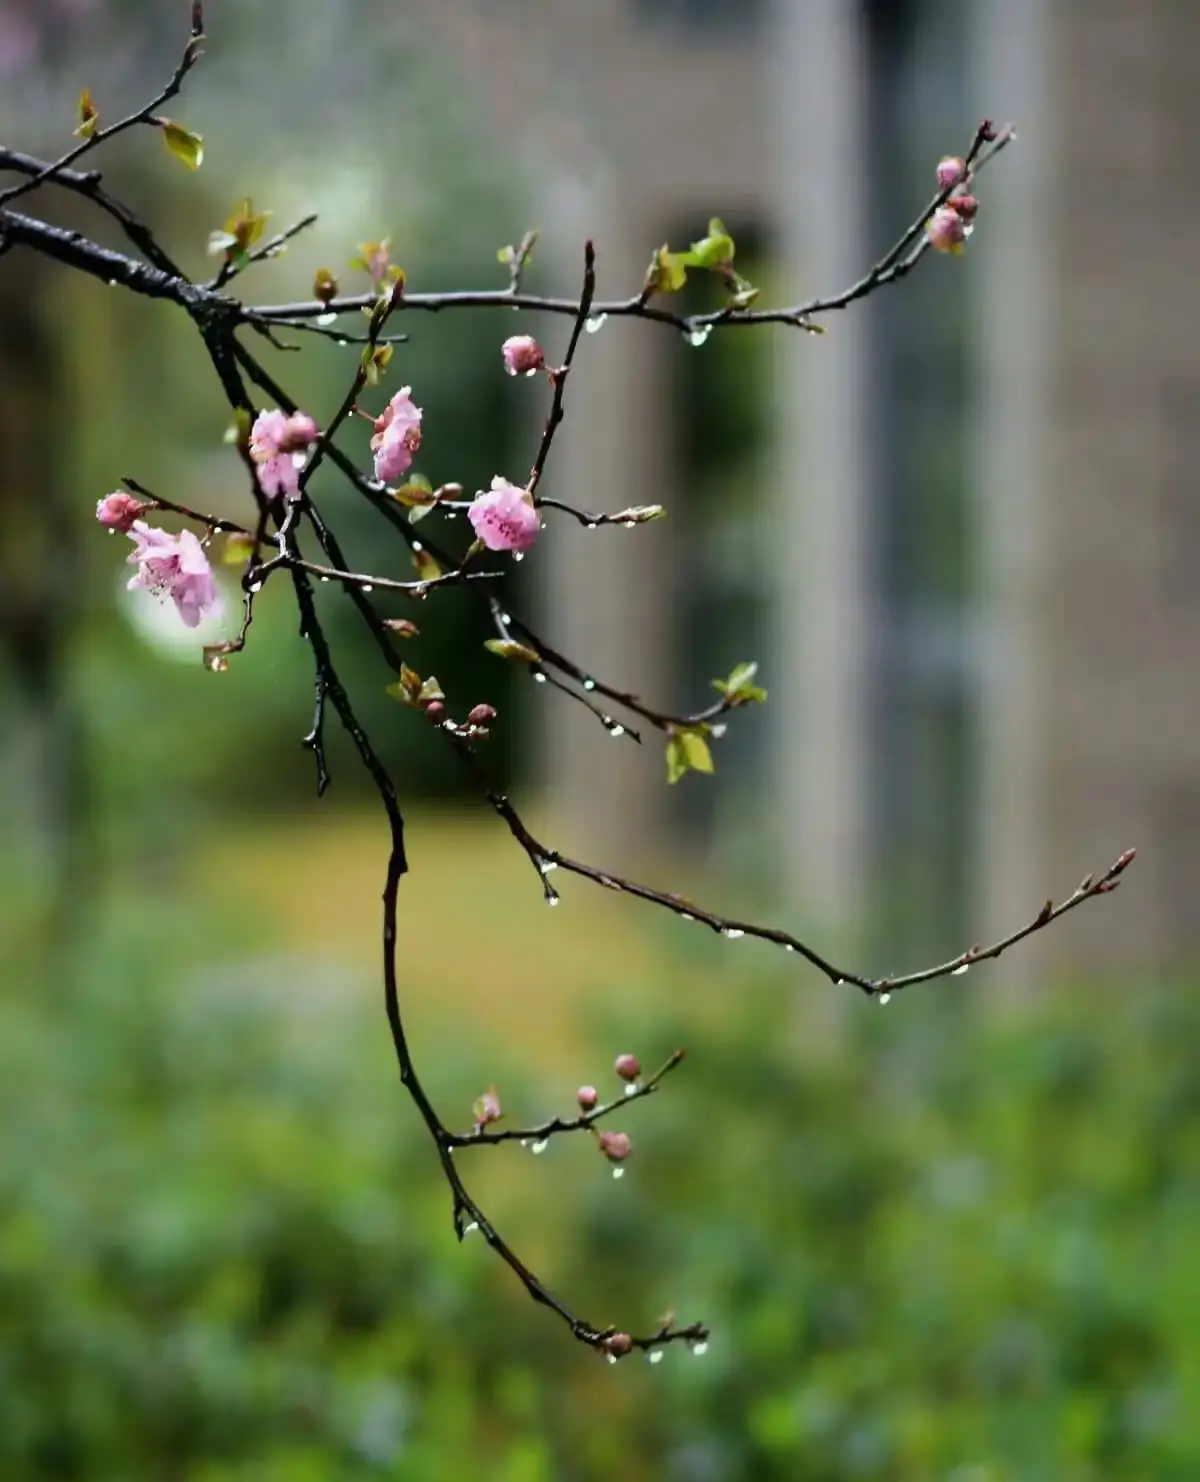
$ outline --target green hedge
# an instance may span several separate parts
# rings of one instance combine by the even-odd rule
[[[512,1227],[545,1258],[555,1281],[593,1316],[647,1324],[668,1304],[715,1327],[709,1354],[604,1365],[531,1304],[481,1246],[452,1240],[447,1197],[396,1079],[379,1023],[346,1026],[296,1013],[254,983],[288,989],[295,964],[218,969],[196,929],[164,916],[90,941],[74,983],[10,994],[0,1024],[0,1478],[109,1482],[339,1482],[343,1479],[638,1479],[932,1482],[1139,1482],[1200,1477],[1200,1244],[1200,1013],[1190,996],[1147,989],[1082,994],[1015,1026],[983,1030],[933,987],[887,1008],[852,1004],[837,1050],[808,1051],[794,983],[738,981],[717,1029],[649,1017],[632,1041],[645,1056],[686,1039],[690,1059],[659,1097],[628,1114],[636,1155],[619,1185],[584,1141],[555,1143],[543,1159],[514,1150],[481,1154],[480,1174]],[[463,1042],[428,1049],[436,1094],[458,1104],[483,1082],[484,1061]],[[490,1060],[486,1070],[533,1107],[552,1093]]]

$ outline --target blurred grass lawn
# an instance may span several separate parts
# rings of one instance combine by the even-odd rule
[[[468,1023],[473,1034],[540,1055],[576,1047],[602,995],[605,1008],[619,1013],[623,996],[643,998],[672,973],[663,930],[672,929],[661,911],[560,872],[554,876],[562,905],[550,911],[526,855],[489,812],[413,811],[405,821],[410,873],[402,883],[400,899],[401,981],[409,1018],[434,1032]],[[250,911],[270,928],[266,947],[281,946],[335,962],[376,994],[380,980],[380,902],[388,839],[379,813],[331,811],[259,824],[213,842],[199,857],[193,887],[217,910]],[[663,861],[647,879],[677,890],[683,866]],[[529,821],[540,838],[557,841],[562,835],[534,809]]]

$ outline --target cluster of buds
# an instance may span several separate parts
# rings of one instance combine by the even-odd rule
[[[939,162],[936,172],[937,182],[941,190],[950,192],[946,201],[933,212],[926,224],[926,230],[931,246],[939,252],[956,254],[962,252],[967,238],[973,229],[973,222],[978,210],[978,201],[970,190],[970,169],[962,157],[946,156]]]

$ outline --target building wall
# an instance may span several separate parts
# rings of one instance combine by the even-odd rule
[[[1193,217],[1200,216],[1200,176],[1191,151],[1200,7],[1174,0],[973,0],[969,68],[979,111],[1018,121],[1022,138],[981,185],[985,214],[960,271],[969,275],[979,403],[972,442],[981,656],[972,913],[980,937],[1009,929],[1133,844],[1143,856],[1113,900],[1092,906],[1001,966],[1000,977],[1038,982],[1046,971],[1168,964],[1200,940],[1200,767],[1197,763],[1200,511],[1194,487],[1200,450]],[[622,0],[438,0],[434,21],[480,61],[505,127],[538,133],[546,248],[563,291],[577,289],[581,238],[596,237],[604,294],[632,292],[653,247],[679,220],[739,211],[771,225],[781,251],[781,279],[803,293],[847,280],[869,257],[859,184],[866,150],[862,16],[857,0],[777,0],[763,29],[734,40],[642,26]],[[776,765],[769,784],[782,905],[796,919],[842,924],[871,905],[869,711],[873,620],[866,558],[870,468],[864,466],[865,314],[836,318],[827,343],[775,336],[779,435],[771,463],[776,503],[776,672],[770,674]],[[636,532],[549,532],[542,593],[549,635],[601,671],[655,696],[670,693],[676,548],[668,526]],[[647,326],[610,324],[584,346],[550,479],[570,471],[564,496],[585,507],[677,498],[658,407],[670,342]],[[665,818],[660,749],[615,745],[579,707],[538,693],[551,786],[574,847],[628,865],[662,838]]]

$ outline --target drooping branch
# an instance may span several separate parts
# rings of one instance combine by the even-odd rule
[[[0,168],[23,178],[0,194],[0,251],[24,247],[85,275],[182,308],[195,326],[239,429],[236,448],[245,468],[257,517],[253,526],[202,513],[126,479],[123,498],[136,496],[142,516],[156,508],[247,544],[241,628],[235,638],[206,652],[214,669],[247,643],[256,595],[276,571],[287,571],[314,671],[312,720],[301,744],[314,754],[319,795],[329,780],[323,740],[327,709],[332,708],[373,785],[388,826],[388,858],[382,896],[382,964],[385,1012],[401,1080],[426,1128],[451,1195],[451,1216],[460,1239],[477,1230],[535,1300],[561,1317],[577,1338],[615,1360],[638,1348],[656,1357],[669,1344],[708,1342],[704,1324],[667,1325],[640,1337],[581,1318],[550,1290],[494,1228],[463,1182],[454,1159],[455,1150],[516,1141],[540,1148],[553,1136],[591,1132],[619,1174],[630,1145],[624,1134],[596,1131],[596,1123],[656,1092],[684,1058],[679,1050],[646,1080],[631,1079],[624,1094],[601,1105],[593,1088],[580,1088],[580,1112],[519,1129],[496,1129],[499,1108],[489,1103],[472,1133],[453,1132],[435,1108],[414,1063],[400,999],[396,959],[400,884],[408,868],[403,814],[397,787],[359,718],[339,672],[316,602],[316,584],[337,584],[348,596],[403,695],[434,724],[534,868],[548,905],[560,899],[549,876],[560,870],[708,927],[726,939],[757,938],[797,955],[835,984],[850,984],[882,1002],[902,988],[965,972],[1054,923],[1079,904],[1114,890],[1135,855],[1128,850],[1099,878],[1089,876],[1059,905],[1048,902],[1029,923],[988,947],[975,946],[936,966],[878,979],[841,968],[791,933],[718,914],[685,898],[592,866],[541,842],[489,776],[478,753],[495,712],[486,704],[455,721],[446,696],[404,665],[372,597],[386,591],[421,599],[459,585],[483,605],[504,650],[542,682],[584,705],[614,735],[641,739],[630,718],[669,735],[715,727],[747,697],[732,683],[716,702],[687,715],[673,715],[581,667],[541,636],[497,595],[500,571],[473,567],[478,545],[455,557],[407,515],[396,490],[362,472],[336,441],[367,387],[380,378],[398,335],[383,333],[389,320],[406,313],[499,307],[571,317],[572,329],[562,364],[548,369],[550,405],[525,488],[524,520],[555,510],[585,525],[636,526],[662,514],[656,506],[590,514],[540,490],[550,453],[565,414],[571,370],[586,327],[609,315],[667,325],[699,343],[714,330],[778,323],[816,333],[820,319],[903,279],[931,248],[939,215],[1014,134],[982,124],[960,167],[872,268],[841,291],[786,308],[757,309],[743,292],[715,312],[685,316],[663,306],[661,284],[651,276],[629,299],[595,302],[595,247],[586,243],[582,289],[575,300],[528,293],[523,284],[535,235],[509,250],[507,287],[477,291],[409,293],[400,279],[384,291],[289,304],[246,305],[226,291],[245,268],[268,260],[316,219],[310,215],[252,251],[231,255],[208,284],[194,283],[181,271],[140,216],[103,189],[100,173],[75,169],[79,159],[115,135],[138,125],[166,126],[156,111],[177,93],[202,52],[203,16],[194,3],[188,39],[175,73],[149,103],[105,129],[93,123],[83,140],[52,163],[0,148]],[[255,413],[247,381],[271,398],[281,415],[300,416],[295,403],[238,336],[246,328],[278,345],[277,330],[298,331],[364,347],[346,393],[320,431],[305,436],[304,466],[285,489],[264,482],[249,430]],[[315,476],[327,463],[414,553],[436,563],[440,573],[406,581],[352,570],[312,491]],[[13,209],[13,202],[45,185],[71,191],[117,222],[137,257]],[[325,561],[301,556],[299,533],[311,529]],[[333,321],[366,310],[367,333],[353,334]],[[450,513],[473,507],[437,490],[431,502]]]

